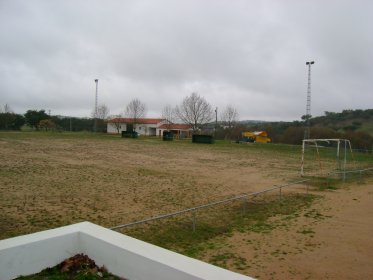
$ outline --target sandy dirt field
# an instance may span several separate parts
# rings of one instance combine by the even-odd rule
[[[268,161],[264,161],[260,150],[217,148],[213,146],[170,143],[154,140],[93,139],[27,137],[27,133],[25,137],[0,137],[0,153],[2,157],[0,166],[1,190],[0,212],[2,212],[0,237],[2,238],[87,220],[109,227],[172,211],[178,210],[238,194],[260,190],[276,184],[286,182],[288,176],[297,176],[296,166],[299,165],[299,157],[285,166],[281,165],[271,170],[267,168]],[[271,165],[280,160],[280,155],[273,155]],[[282,176],[274,177],[272,172],[276,172]],[[287,172],[283,174],[283,168],[289,168]]]
[[[373,279],[373,185],[371,181],[361,185],[353,185],[334,191],[322,192],[322,197],[314,202],[311,207],[302,211],[290,219],[282,216],[273,219],[272,224],[277,226],[271,231],[257,233],[253,232],[236,233],[231,237],[220,240],[223,246],[217,250],[212,250],[201,259],[209,262],[217,256],[234,255],[227,266],[238,272],[261,279]],[[246,260],[241,267],[233,264],[232,259],[236,261],[241,259]]]
[[[236,195],[260,190],[299,179],[300,150],[289,153],[265,150],[243,145],[220,146],[216,145],[198,145],[178,142],[170,143],[157,140],[125,140],[111,136],[106,138],[48,137],[40,137],[33,134],[0,134],[0,239],[69,224],[86,220],[109,227],[177,210]],[[261,279],[366,279],[373,278],[373,183],[366,180],[365,184],[344,186],[334,191],[312,191],[319,196],[310,208],[304,209],[293,217],[274,217],[272,223],[277,226],[267,232],[237,232],[218,241],[223,245],[201,255],[201,259],[211,262],[211,258],[221,255],[232,256],[226,266],[230,269]],[[237,261],[244,264],[237,270]]]

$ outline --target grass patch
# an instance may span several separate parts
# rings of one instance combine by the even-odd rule
[[[269,218],[280,215],[287,217],[293,218],[297,217],[297,213],[303,209],[310,206],[312,202],[318,196],[310,195],[285,195],[282,199],[268,198],[264,201],[251,201],[243,207],[242,202],[233,203],[227,205],[205,209],[204,211],[197,212],[196,219],[196,227],[194,232],[193,229],[192,216],[168,219],[151,223],[126,230],[125,233],[134,237],[156,245],[182,253],[192,257],[196,257],[210,248],[218,247],[218,244],[213,244],[212,241],[219,237],[228,237],[232,235],[234,231],[246,232],[267,233],[283,224],[269,221]]]
[[[339,179],[328,177],[304,177],[307,179],[312,179],[306,183],[311,186],[316,188],[316,189],[321,191],[328,190],[334,190],[338,189],[342,184],[344,182]]]
[[[226,252],[227,253],[220,253],[212,256],[209,260],[211,264],[225,268],[227,268],[231,265],[228,264],[232,264],[237,270],[243,270],[247,267],[247,263],[246,259],[236,255],[235,254]]]

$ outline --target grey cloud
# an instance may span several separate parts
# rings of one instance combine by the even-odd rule
[[[0,3],[0,33],[2,40],[0,47],[0,104],[5,103],[22,112],[31,108],[51,109],[53,113],[89,116],[93,106],[94,86],[93,79],[99,78],[99,101],[109,106],[111,113],[119,113],[133,97],[137,97],[146,102],[150,116],[159,116],[165,104],[177,104],[192,91],[197,91],[215,106],[222,107],[231,103],[238,108],[241,118],[246,119],[290,120],[299,119],[305,110],[307,71],[304,61],[311,59],[316,61],[312,74],[313,87],[312,114],[317,115],[326,111],[339,111],[346,108],[371,108],[373,104],[369,98],[372,73],[372,37],[368,27],[373,24],[370,14],[373,4],[369,1],[260,1],[170,1],[36,1],[8,0]]]

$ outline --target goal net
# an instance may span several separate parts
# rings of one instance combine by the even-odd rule
[[[306,139],[302,141],[301,176],[325,176],[334,173],[342,172],[353,169],[355,164],[354,163],[351,145],[350,141],[346,139]]]

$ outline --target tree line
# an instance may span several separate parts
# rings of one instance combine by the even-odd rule
[[[9,105],[7,104],[0,108],[0,130],[21,130],[22,127],[26,125],[31,129],[38,131],[40,130],[47,131],[92,131],[94,123],[94,118],[84,118],[60,116],[54,116],[47,114],[45,110],[27,110],[25,114],[18,114],[13,112]],[[106,124],[103,118],[99,118],[97,124],[97,132],[106,132]]]
[[[373,126],[373,109],[369,109],[367,110],[344,110],[340,113],[326,112],[324,116],[312,117],[309,119],[310,123],[310,138],[317,139],[332,139],[334,138],[347,139],[351,141],[353,148],[364,150],[373,150],[373,130],[368,128]],[[266,130],[274,143],[279,143],[301,145],[304,135],[305,119],[304,121],[282,122],[271,122],[252,125],[250,129],[255,130]]]
[[[207,102],[205,98],[196,93],[192,93],[183,99],[178,106],[165,105],[162,111],[161,118],[166,120],[166,126],[181,122],[190,125],[194,133],[200,133],[213,134],[216,139],[239,140],[243,131],[267,131],[273,143],[296,144],[301,144],[304,134],[304,126],[306,121],[310,121],[311,131],[311,138],[342,138],[349,139],[355,148],[371,150],[373,145],[373,133],[362,130],[363,124],[369,122],[373,124],[373,109],[363,110],[344,110],[340,113],[328,112],[323,116],[304,118],[300,121],[286,122],[265,122],[257,124],[246,124],[238,121],[239,114],[235,106],[229,105],[218,112],[218,108],[213,108],[211,104]],[[93,131],[95,119],[97,123],[97,132],[106,132],[106,121],[126,117],[132,119],[135,127],[139,119],[146,117],[147,108],[141,100],[135,98],[128,103],[123,114],[109,115],[109,108],[105,105],[100,105],[96,112],[92,112],[92,118],[83,118],[48,115],[44,110],[29,110],[23,115],[14,113],[8,104],[0,108],[0,130],[20,130],[22,126],[26,125],[35,130],[85,131]],[[120,123],[118,122],[118,132]]]

